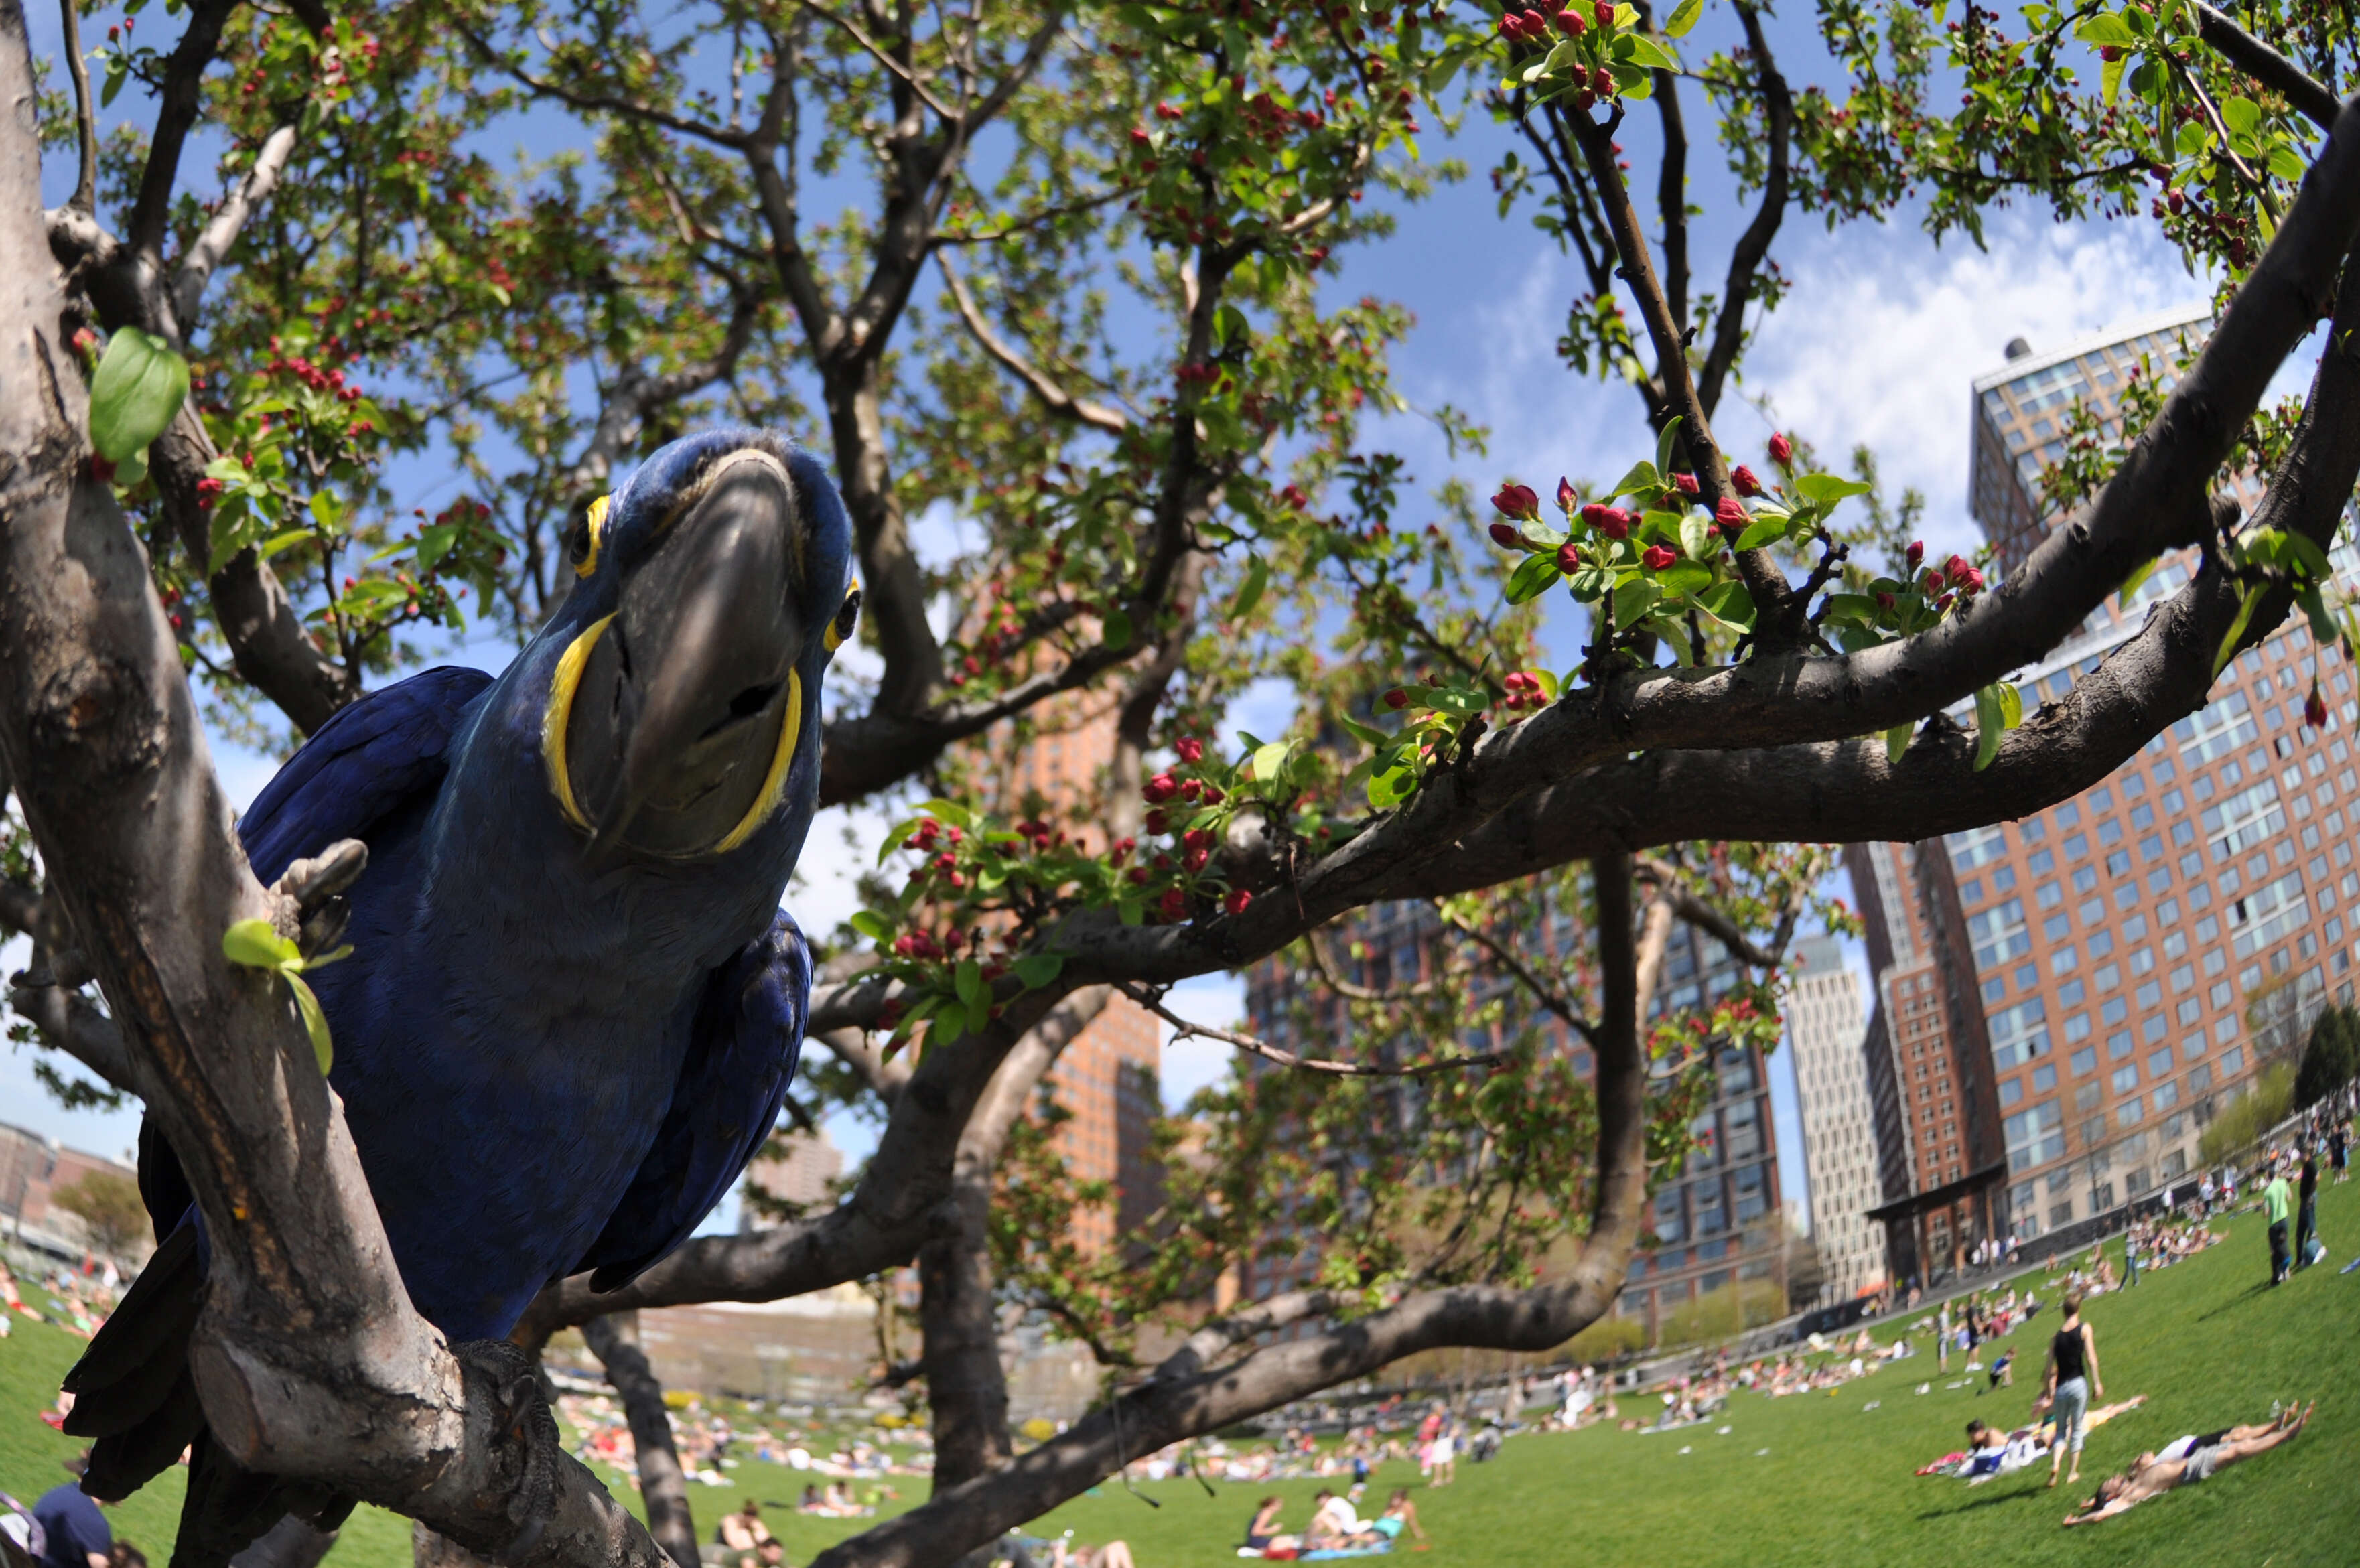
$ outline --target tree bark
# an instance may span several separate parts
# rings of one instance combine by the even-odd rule
[[[598,1317],[583,1325],[584,1336],[606,1370],[608,1379],[621,1399],[634,1441],[639,1484],[649,1532],[681,1568],[698,1568],[698,1541],[683,1472],[671,1429],[661,1387],[639,1341],[638,1313],[634,1311]]]

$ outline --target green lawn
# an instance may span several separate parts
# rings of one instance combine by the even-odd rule
[[[2300,1440],[2088,1530],[2060,1530],[2066,1497],[2044,1490],[2045,1466],[1982,1486],[1911,1474],[1918,1465],[1959,1446],[1969,1415],[2011,1425],[2027,1416],[2051,1309],[2018,1334],[2026,1354],[2016,1388],[1983,1396],[1946,1388],[1924,1355],[1836,1391],[1775,1401],[1740,1393],[1719,1421],[1647,1437],[1610,1430],[1513,1439],[1491,1465],[1463,1465],[1455,1486],[1415,1494],[1434,1548],[1416,1558],[1425,1568],[1542,1568],[1578,1561],[1661,1565],[1979,1564],[2351,1564],[2360,1550],[2360,1276],[2333,1273],[2360,1246],[2360,1184],[2321,1194],[2333,1261],[2270,1291],[2262,1225],[2253,1214],[2229,1222],[2227,1244],[2091,1305],[2109,1399],[2147,1393],[2147,1406],[2094,1432],[2085,1460],[2085,1483],[2184,1432],[2266,1418],[2272,1399],[2318,1399],[2320,1414]],[[1267,1488],[1289,1498],[1289,1522],[1304,1520],[1317,1481],[1221,1486],[1210,1499],[1194,1481],[1142,1485],[1155,1508],[1110,1484],[1033,1526],[1091,1541],[1127,1538],[1142,1568],[1211,1568],[1228,1562],[1254,1501]],[[63,1476],[58,1464],[76,1448],[34,1419],[81,1342],[21,1321],[0,1352],[0,1487],[27,1500]],[[364,1508],[330,1559],[335,1568],[397,1568],[408,1559],[407,1530],[392,1517]],[[702,1533],[742,1495],[784,1503],[798,1495],[803,1475],[748,1462],[724,1489],[692,1486]],[[116,1529],[153,1552],[168,1540],[180,1489],[175,1474],[115,1511]],[[798,1564],[851,1527],[767,1511]],[[1398,1464],[1379,1470],[1371,1493],[1415,1479]],[[923,1481],[901,1480],[905,1506],[923,1494]]]

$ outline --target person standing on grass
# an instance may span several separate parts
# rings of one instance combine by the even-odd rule
[[[2049,1488],[2059,1485],[2059,1470],[2070,1447],[2072,1461],[2067,1482],[2078,1481],[2080,1458],[2086,1435],[2085,1422],[2092,1392],[2102,1399],[2104,1391],[2092,1328],[2081,1319],[2081,1297],[2070,1291],[2062,1300],[2063,1322],[2051,1342],[2045,1372],[2043,1396],[2056,1420]]]
[[[2138,1283],[2139,1269],[2140,1228],[2139,1223],[2135,1221],[2126,1228],[2125,1245],[2125,1289],[2135,1286]]]
[[[2293,1203],[2292,1192],[2282,1171],[2273,1167],[2270,1179],[2261,1193],[2267,1217],[2267,1232],[2271,1260],[2271,1283],[2273,1287],[2284,1281],[2289,1271],[2289,1224]]]
[[[2348,1152],[2352,1133],[2351,1118],[2347,1116],[2337,1117],[2329,1133],[2329,1147],[2335,1184],[2342,1184],[2348,1177]]]
[[[2298,1268],[2309,1267],[2311,1251],[2316,1234],[2316,1211],[2318,1178],[2316,1154],[2306,1148],[2301,1160],[2298,1196],[2294,1266]]]

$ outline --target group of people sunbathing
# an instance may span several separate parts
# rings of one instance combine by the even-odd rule
[[[1315,1497],[1312,1519],[1301,1533],[1287,1532],[1283,1527],[1284,1498],[1274,1495],[1263,1497],[1248,1527],[1241,1554],[1257,1553],[1267,1560],[1289,1560],[1317,1554],[1347,1555],[1387,1551],[1405,1532],[1420,1542],[1427,1539],[1406,1487],[1394,1489],[1382,1514],[1361,1519],[1349,1498],[1323,1487]]]
[[[2202,1482],[2222,1467],[2265,1452],[2299,1435],[2316,1406],[2286,1408],[2268,1423],[2234,1425],[2207,1433],[2184,1435],[2155,1451],[2141,1453],[2127,1469],[2101,1482],[2094,1494],[2063,1521],[2067,1526],[2083,1525],[2114,1516],[2176,1486]],[[2054,1419],[2005,1432],[1978,1420],[1968,1422],[1969,1449],[1928,1465],[1918,1474],[1956,1475],[1974,1486],[2052,1458],[2058,1430]],[[2142,1404],[2145,1395],[2091,1411],[2086,1424],[2094,1426]]]

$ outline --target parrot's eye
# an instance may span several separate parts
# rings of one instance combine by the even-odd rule
[[[829,624],[824,638],[825,648],[831,653],[850,638],[857,626],[861,601],[861,591],[856,583],[850,590],[836,615]]]
[[[586,578],[595,571],[611,496],[601,496],[592,503],[576,521],[567,539],[567,554],[578,577]]]

